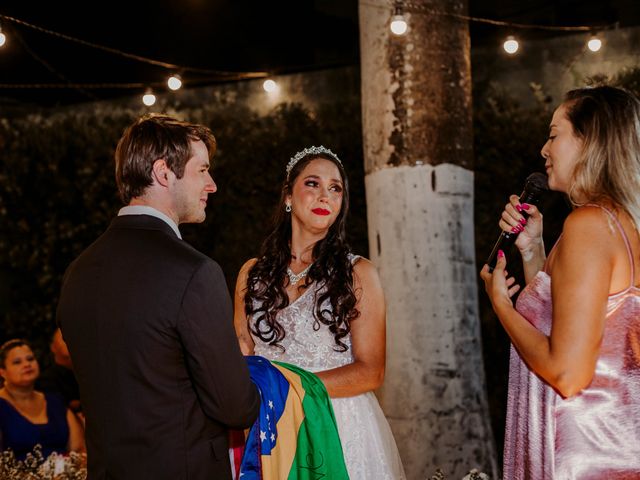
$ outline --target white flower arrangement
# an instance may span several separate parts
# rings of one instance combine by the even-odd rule
[[[480,472],[480,471],[476,469],[472,469],[462,480],[490,480],[490,478],[486,473]]]
[[[471,469],[467,475],[462,478],[462,480],[492,480],[487,474],[480,471],[476,469]],[[433,475],[427,480],[446,480],[446,477],[444,473],[441,469],[437,469],[434,475]]]
[[[27,454],[25,460],[17,460],[12,450],[10,449],[0,452],[0,478],[3,480],[86,480],[87,476],[86,463],[86,454],[72,452],[68,455],[61,455],[54,452],[50,456],[45,459],[42,454],[41,445],[35,445],[33,452]]]

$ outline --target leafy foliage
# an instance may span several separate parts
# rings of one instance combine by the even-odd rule
[[[0,147],[3,152],[0,182],[0,268],[9,284],[3,303],[3,333],[6,337],[23,336],[38,339],[40,331],[48,337],[53,328],[53,305],[58,294],[61,277],[69,261],[93,240],[96,232],[103,228],[117,208],[113,177],[112,152],[123,125],[132,120],[132,112],[118,110],[107,116],[84,111],[73,114],[33,115],[27,118],[10,121],[4,119],[0,124]]]
[[[117,142],[125,128],[143,112],[138,109],[104,103],[46,115],[38,114],[10,120],[0,120],[0,146],[3,168],[0,174],[0,288],[1,341],[18,336],[30,338],[42,352],[54,327],[55,307],[64,271],[70,262],[104,231],[121,206],[115,186],[113,156]],[[231,289],[241,264],[256,253],[269,224],[289,157],[304,147],[323,144],[338,152],[350,175],[352,199],[350,221],[354,251],[367,255],[364,187],[359,104],[355,101],[323,106],[312,112],[296,104],[281,105],[264,117],[240,105],[220,103],[198,107],[167,104],[164,110],[181,118],[208,125],[217,137],[219,148],[213,164],[213,175],[219,191],[211,198],[206,223],[181,227],[185,240],[221,263]]]

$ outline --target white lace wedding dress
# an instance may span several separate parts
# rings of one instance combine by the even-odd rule
[[[388,423],[373,392],[368,392],[352,397],[331,399],[339,432],[348,473],[351,480],[394,480],[406,478],[403,469],[396,444]],[[342,366],[353,362],[350,335],[341,340],[350,348],[344,352],[334,350],[335,342],[333,335],[323,323],[318,331],[313,328],[314,320],[313,313],[318,290],[312,284],[303,294],[286,308],[279,312],[277,318],[287,334],[281,343],[285,350],[269,345],[254,336],[255,353],[268,359],[290,363],[312,372],[316,372]],[[323,308],[331,309],[329,302]],[[355,321],[366,321],[366,319],[359,319]]]

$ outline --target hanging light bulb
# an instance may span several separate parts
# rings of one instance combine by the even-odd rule
[[[155,96],[150,88],[146,90],[146,91],[142,98],[143,103],[147,106],[151,106],[155,104],[156,100],[156,96]]]
[[[405,34],[408,28],[408,25],[405,19],[400,5],[396,5],[395,9],[394,14],[391,19],[390,25],[390,29],[392,33],[399,36]]]
[[[408,26],[403,16],[401,15],[394,15],[392,19],[390,26],[391,32],[399,36],[405,34],[408,28]]]
[[[272,79],[268,79],[263,82],[263,89],[268,93],[273,93],[277,91],[278,90],[278,86],[276,82]]]
[[[6,37],[2,30],[1,25],[0,28],[0,47],[2,47],[6,42]]]
[[[600,50],[602,46],[602,42],[595,33],[590,38],[587,44],[588,49],[593,52],[596,52]]]
[[[516,37],[509,35],[503,45],[505,52],[511,55],[515,54],[518,51],[519,47],[519,42],[514,38]]]
[[[176,74],[170,76],[167,81],[168,88],[174,91],[179,90],[182,86],[182,81],[180,76]]]

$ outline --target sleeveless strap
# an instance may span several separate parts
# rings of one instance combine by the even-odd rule
[[[630,242],[624,229],[621,223],[615,214],[610,210],[606,207],[596,204],[587,204],[583,206],[591,206],[600,208],[608,214],[609,218],[613,220],[621,234],[625,244],[627,251],[631,268],[631,276],[629,288],[635,287],[635,265]]]

